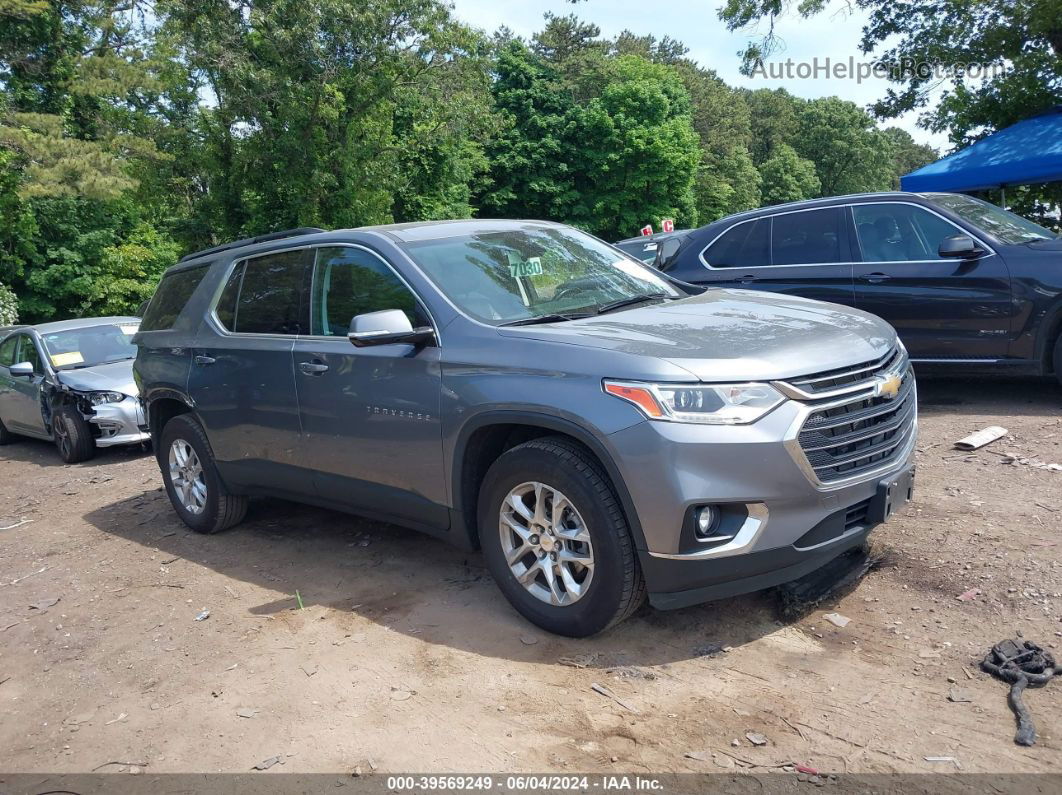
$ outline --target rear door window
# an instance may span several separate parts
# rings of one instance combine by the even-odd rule
[[[705,252],[703,257],[711,268],[745,268],[765,266],[770,264],[769,238],[770,222],[769,218],[761,218],[756,220],[738,224],[719,237]]]
[[[306,288],[313,260],[313,252],[310,248],[280,252],[248,259],[242,266],[243,273],[231,318],[232,330],[238,333],[294,335],[306,333],[309,328]],[[225,292],[236,289],[230,280]],[[227,311],[219,303],[220,312]]]
[[[184,307],[207,272],[209,265],[203,265],[167,274],[163,278],[146,308],[139,329],[145,331],[163,330],[172,328]]]
[[[815,210],[785,213],[774,216],[772,232],[772,265],[804,265],[837,263],[842,261],[840,234],[842,213],[840,208],[833,207]]]

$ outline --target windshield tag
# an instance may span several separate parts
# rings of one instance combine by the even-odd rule
[[[82,363],[84,359],[82,355],[79,351],[52,354],[51,359],[53,366],[58,367]]]
[[[525,262],[520,262],[509,264],[510,276],[514,278],[527,277],[542,275],[544,271],[539,257],[531,257]]]

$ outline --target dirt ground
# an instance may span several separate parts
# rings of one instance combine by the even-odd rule
[[[977,662],[991,644],[1016,633],[1056,650],[1062,643],[1062,473],[1036,465],[1062,462],[1062,388],[1043,381],[923,380],[916,500],[873,535],[896,563],[870,573],[855,590],[790,624],[777,620],[777,595],[767,592],[668,613],[646,609],[602,637],[581,641],[548,636],[518,618],[493,585],[479,558],[413,532],[280,501],[254,502],[247,523],[215,537],[192,534],[173,515],[152,457],[135,450],[106,451],[89,464],[64,466],[46,443],[24,440],[0,451],[0,771],[244,772],[273,755],[285,762],[269,771],[646,772],[757,769],[797,762],[834,772],[1037,772],[1062,770],[1062,680],[1027,697],[1042,736],[1034,748],[1017,747],[1004,685],[979,672]],[[952,441],[992,423],[1009,428],[1009,436],[972,455],[953,450]],[[843,629],[822,619],[833,610],[851,619]],[[753,746],[745,734],[763,734],[767,745]],[[968,602],[956,598],[973,587],[980,591]],[[596,682],[616,698],[592,690]]]

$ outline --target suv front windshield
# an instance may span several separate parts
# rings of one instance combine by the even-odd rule
[[[657,273],[590,236],[571,228],[528,225],[517,228],[418,241],[405,244],[409,254],[453,303],[476,319],[496,325],[514,323],[569,319],[651,300],[682,297],[681,293]]]
[[[138,349],[131,341],[139,326],[137,322],[101,324],[41,334],[49,359],[54,369],[60,371],[88,367],[135,358]]]
[[[969,196],[954,194],[926,194],[925,199],[957,215],[978,228],[990,234],[1004,244],[1016,245],[1044,239],[1053,239],[1057,236],[1049,230],[1035,223],[987,202]]]

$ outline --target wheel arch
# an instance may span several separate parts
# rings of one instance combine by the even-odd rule
[[[511,410],[501,410],[478,414],[463,425],[454,445],[451,490],[454,506],[454,541],[463,546],[478,547],[478,537],[476,517],[479,491],[484,476],[492,463],[505,451],[526,441],[544,436],[563,435],[583,446],[603,468],[617,496],[632,534],[636,549],[645,550],[645,539],[631,495],[610,452],[591,430],[571,420],[543,413]]]
[[[1054,373],[1054,364],[1053,357],[1055,349],[1062,334],[1062,300],[1047,310],[1041,323],[1041,330],[1037,344],[1037,360],[1041,363],[1042,373],[1047,374]],[[1062,375],[1058,373],[1054,375]]]
[[[158,449],[157,442],[165,425],[176,416],[193,412],[193,407],[189,400],[182,394],[173,390],[159,390],[152,393],[149,398],[144,400],[149,430],[152,439],[156,442],[155,447],[157,453]]]

